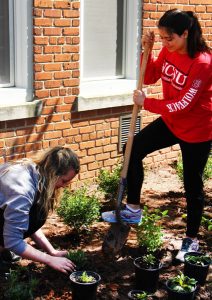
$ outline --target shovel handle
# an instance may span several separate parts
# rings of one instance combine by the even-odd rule
[[[129,131],[124,157],[123,167],[121,173],[121,177],[125,179],[127,176],[128,169],[130,158],[132,147],[134,136],[134,134],[136,126],[137,116],[140,109],[140,107],[136,104],[134,104],[132,114]],[[149,54],[150,50],[147,44],[144,48],[143,56],[142,57],[142,61],[140,69],[139,79],[137,88],[138,90],[142,90],[144,79]]]

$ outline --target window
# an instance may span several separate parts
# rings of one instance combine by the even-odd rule
[[[141,12],[141,4],[139,0],[82,0],[81,5],[81,75],[80,94],[78,100],[78,111],[98,108],[102,108],[119,106],[132,104],[132,92],[136,85],[136,81],[138,72],[139,60]]]
[[[12,2],[7,0],[1,0],[0,5],[0,26],[1,30],[0,41],[0,67],[1,65],[0,72],[0,87],[14,86],[14,63],[13,42],[13,9]]]
[[[32,30],[32,0],[1,0],[0,3],[0,80],[0,121],[7,120],[33,117],[40,112],[39,106],[41,101],[34,101],[30,103],[28,102],[33,100],[33,64],[32,37],[33,39]]]
[[[126,10],[126,1],[120,0],[98,1],[100,0],[88,0],[84,2],[84,12],[85,12],[83,20],[84,25],[83,30],[83,64],[82,75],[85,81],[86,80],[120,78],[124,76],[124,54],[126,37],[125,34],[126,20],[125,16]]]

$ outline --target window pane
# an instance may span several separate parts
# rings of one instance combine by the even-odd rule
[[[10,55],[9,34],[9,1],[7,0],[1,0],[0,3],[0,54],[0,84],[6,85],[10,83]]]
[[[85,0],[84,3],[83,36],[83,78],[111,78],[123,76],[123,56],[124,32],[123,28],[124,20],[124,0],[109,0],[105,1],[101,0]]]

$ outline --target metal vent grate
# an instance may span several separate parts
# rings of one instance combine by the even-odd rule
[[[131,115],[120,116],[120,120],[119,143],[119,150],[121,153],[123,149],[123,145],[127,142],[129,131],[131,119]],[[138,114],[136,122],[135,134],[139,132],[141,129],[141,123],[142,119],[140,114],[139,116]]]

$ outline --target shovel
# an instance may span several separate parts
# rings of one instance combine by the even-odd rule
[[[132,114],[128,136],[124,157],[123,165],[119,184],[116,205],[116,211],[115,209],[117,223],[112,223],[108,231],[105,236],[103,241],[102,248],[103,253],[107,256],[114,256],[118,254],[123,247],[126,242],[130,229],[129,225],[123,222],[120,215],[121,206],[126,186],[128,169],[133,142],[136,123],[137,118],[140,107],[134,103]],[[149,48],[147,44],[144,49],[140,71],[138,84],[137,89],[142,90],[145,73],[146,68],[149,54]]]

